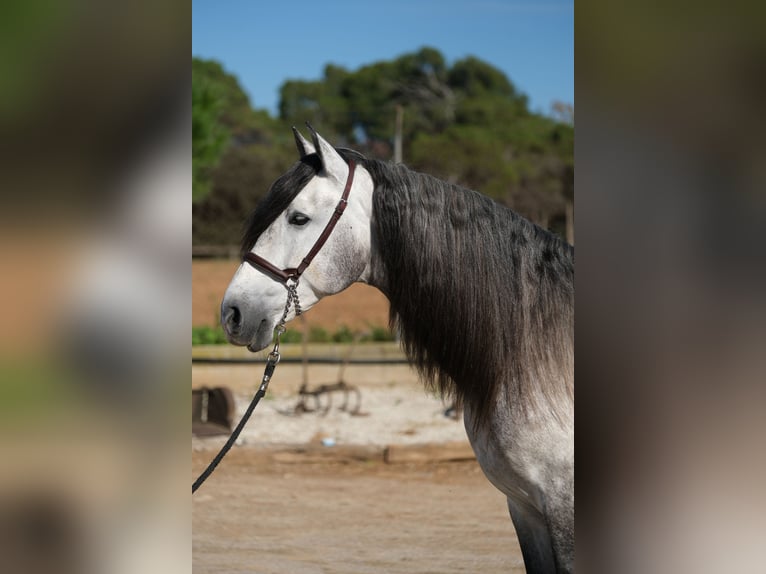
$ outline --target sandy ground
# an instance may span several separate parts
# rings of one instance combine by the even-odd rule
[[[523,572],[523,562],[502,495],[489,484],[474,461],[425,465],[387,465],[383,463],[320,464],[290,464],[270,463],[251,449],[238,449],[224,462],[226,469],[200,488],[193,499],[193,571],[197,573],[240,572],[269,574],[350,573],[492,573]],[[209,453],[199,452],[193,454],[194,470],[204,467]]]
[[[336,456],[342,449],[381,448],[386,445],[467,443],[463,423],[443,416],[445,403],[425,390],[409,365],[349,365],[344,378],[360,390],[363,416],[353,416],[338,409],[339,400],[326,414],[293,412],[303,374],[300,364],[280,364],[265,399],[259,405],[244,432],[243,439],[193,497],[193,563],[195,572],[320,573],[523,572],[523,562],[503,496],[489,484],[475,461],[387,464],[379,457],[357,460]],[[262,365],[193,366],[193,385],[227,384],[234,392],[239,413],[243,412],[259,379]],[[225,437],[192,438],[192,474],[195,479],[223,442]],[[308,373],[310,386],[337,379],[338,366],[312,365]],[[311,456],[294,453],[297,447],[312,445]],[[323,447],[320,439],[332,438],[334,446]]]
[[[338,445],[379,445],[463,441],[467,440],[462,422],[443,416],[449,403],[426,391],[418,381],[417,374],[407,365],[348,365],[343,379],[360,392],[348,394],[348,410],[341,410],[345,393],[338,392],[322,396],[318,405],[311,401],[308,406],[322,410],[329,406],[328,412],[302,413],[295,411],[300,399],[297,391],[302,380],[302,367],[297,364],[280,364],[277,368],[268,393],[241,435],[240,444],[257,446],[287,444],[303,444],[328,438]],[[261,364],[223,366],[193,365],[193,386],[227,386],[234,392],[237,405],[237,420],[243,414],[259,383],[263,368]],[[337,381],[339,367],[331,365],[311,365],[307,376],[310,388]],[[192,446],[197,449],[223,444],[223,438],[192,438]],[[356,404],[359,399],[359,414],[349,414]]]

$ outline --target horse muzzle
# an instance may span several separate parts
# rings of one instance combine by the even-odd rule
[[[252,351],[258,351],[268,346],[272,339],[273,322],[266,318],[254,319],[257,315],[253,310],[249,309],[246,303],[238,302],[224,298],[221,307],[221,323],[227,340],[232,344],[240,346],[246,346]]]

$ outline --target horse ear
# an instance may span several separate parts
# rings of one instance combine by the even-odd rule
[[[314,146],[304,138],[300,132],[293,126],[292,129],[294,134],[296,145],[300,155],[301,159],[308,155],[316,152]]]
[[[324,172],[341,183],[345,182],[348,175],[348,166],[346,162],[340,155],[337,150],[316,132],[311,125],[307,121],[307,126],[311,133],[315,149],[321,160]]]

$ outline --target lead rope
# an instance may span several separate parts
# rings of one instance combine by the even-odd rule
[[[285,322],[291,306],[294,306],[297,317],[302,313],[297,292],[298,282],[296,278],[292,284],[286,284],[288,295],[283,315],[275,329],[275,342],[272,350],[267,357],[266,365],[260,386],[250,403],[243,416],[225,444],[203,472],[199,476],[192,485],[192,494],[196,491],[212,473],[237,440],[240,434],[255,408],[261,399],[266,393],[269,384],[277,365],[280,361],[281,356],[279,351],[281,335],[286,332]]]

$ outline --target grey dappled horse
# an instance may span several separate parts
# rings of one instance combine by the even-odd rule
[[[404,348],[429,385],[464,402],[465,428],[480,465],[490,482],[506,495],[528,572],[570,572],[574,570],[573,400],[574,249],[562,240],[480,194],[397,165],[365,158],[356,152],[334,148],[312,129],[313,144],[294,131],[301,159],[277,180],[251,217],[242,242],[244,263],[237,270],[222,301],[222,323],[230,342],[257,350],[267,347],[284,312],[288,293],[304,312],[325,296],[338,293],[357,281],[379,288],[390,299],[392,328],[398,328]],[[294,306],[285,318],[295,317]]]

